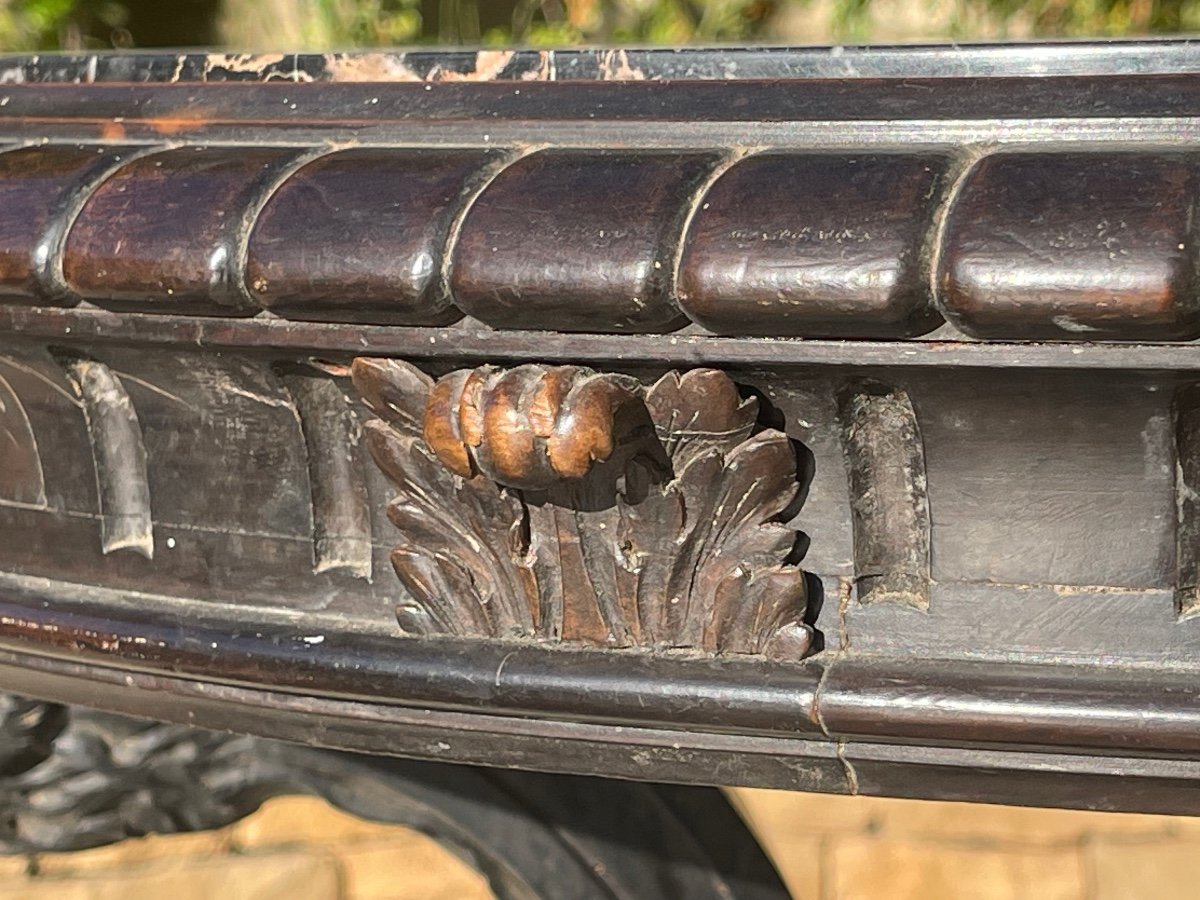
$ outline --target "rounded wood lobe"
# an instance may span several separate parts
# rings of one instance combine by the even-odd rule
[[[439,380],[429,393],[422,430],[428,446],[447,469],[465,478],[481,474],[505,486],[543,490],[559,481],[585,478],[594,463],[609,458],[621,438],[616,421],[627,404],[642,400],[641,384],[628,376],[597,373],[582,367],[528,365],[506,370],[484,367],[453,372]]]

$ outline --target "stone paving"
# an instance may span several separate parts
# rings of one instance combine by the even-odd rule
[[[738,790],[731,795],[769,849],[797,899],[820,900],[1180,900],[1200,897],[1200,819],[1026,809],[1007,807]],[[433,841],[403,828],[359,821],[309,797],[277,798],[240,823],[216,832],[136,839],[116,846],[75,853],[0,859],[0,900],[396,900],[483,900],[491,895],[482,879]]]

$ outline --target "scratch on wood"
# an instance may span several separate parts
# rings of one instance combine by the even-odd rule
[[[44,508],[47,502],[41,457],[28,415],[16,391],[4,377],[0,376],[0,474],[0,499],[36,508]]]

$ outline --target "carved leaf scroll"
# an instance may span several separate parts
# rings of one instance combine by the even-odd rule
[[[488,367],[451,373],[437,382],[404,361],[360,358],[353,365],[354,385],[377,418],[366,424],[368,447],[377,464],[399,491],[387,514],[402,536],[391,561],[410,599],[396,610],[406,634],[580,642],[613,647],[690,648],[713,653],[762,653],[798,658],[810,648],[804,572],[789,561],[798,535],[781,521],[799,493],[794,450],[785,434],[771,429],[756,431],[757,400],[742,398],[730,378],[715,369],[669,373],[648,388],[631,378],[574,367],[522,366],[508,371]]]

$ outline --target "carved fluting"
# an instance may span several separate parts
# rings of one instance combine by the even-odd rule
[[[1178,388],[1173,398],[1175,476],[1174,490],[1176,520],[1175,524],[1176,570],[1175,598],[1177,611],[1181,617],[1189,618],[1200,614],[1200,384],[1187,384]]]
[[[294,403],[305,441],[313,515],[313,573],[343,572],[362,578],[370,578],[372,571],[372,553],[370,507],[364,473],[359,463],[361,428],[348,398],[333,379],[315,370],[296,369],[282,374],[282,380]]]
[[[898,152],[766,148],[739,156],[728,145],[668,152],[650,145],[620,149],[549,147],[532,152],[500,142],[452,151],[389,147],[171,146],[153,142],[134,149],[74,142],[0,152],[0,303],[93,305],[133,312],[218,316],[272,314],[292,320],[441,327],[467,314],[495,328],[605,333],[655,333],[693,324],[726,335],[901,339],[920,336],[946,324],[983,339],[1177,340],[1200,338],[1200,317],[1193,312],[1194,230],[1189,210],[1197,179],[1187,159],[1151,150],[1043,150],[976,155],[967,148]],[[419,99],[419,118],[488,112],[493,85],[458,85],[459,99],[398,84],[381,93],[389,108],[407,111]],[[645,86],[650,105],[670,103],[666,87]],[[142,128],[185,127],[150,119]]]
[[[786,434],[770,429],[756,432],[757,400],[741,398],[731,379],[716,370],[670,373],[648,388],[624,376],[598,374],[582,368],[526,366],[507,371],[487,368],[453,373],[437,382],[403,361],[360,358],[353,365],[354,383],[378,419],[366,423],[369,451],[399,492],[387,512],[405,540],[392,552],[392,563],[411,600],[397,608],[400,625],[410,634],[575,641],[615,647],[694,648],[706,651],[803,656],[810,644],[804,572],[791,562],[798,534],[784,523],[799,493],[794,450]]]
[[[92,451],[98,496],[102,550],[105,554],[121,550],[130,550],[151,559],[154,553],[153,521],[145,444],[136,410],[118,375],[105,364],[87,358],[63,358],[64,368],[81,401]]]
[[[917,417],[908,394],[900,388],[868,381],[848,385],[839,399],[843,446],[849,471],[857,599],[867,602],[897,602],[920,608],[928,607],[931,572],[931,526],[924,449]]]

